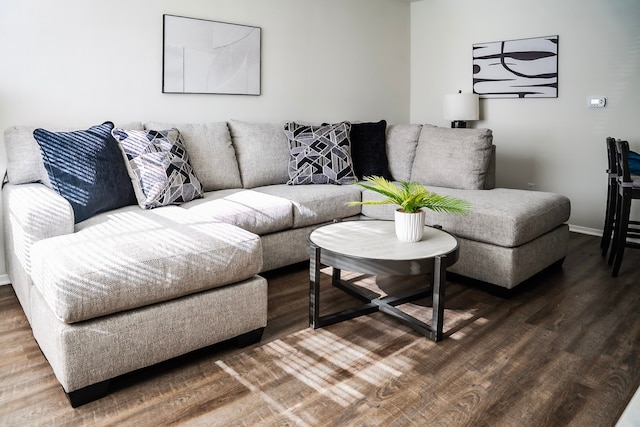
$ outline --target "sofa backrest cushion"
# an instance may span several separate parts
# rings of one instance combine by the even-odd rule
[[[386,138],[387,148],[387,154],[390,172],[394,180],[399,181],[409,181],[411,178],[411,172],[422,124],[397,124],[388,126]]]
[[[217,122],[197,124],[189,124],[150,122],[145,124],[145,128],[149,130],[158,130],[174,128],[178,129],[189,156],[190,162],[202,186],[204,191],[211,191],[232,188],[241,188],[242,186],[235,150],[231,141],[231,137],[226,122]]]
[[[136,200],[123,157],[117,142],[113,139],[111,132],[114,127],[113,122],[106,122],[88,129],[69,132],[53,132],[39,128],[34,131],[34,137],[39,145],[52,188],[70,203],[74,212],[74,222],[77,223],[89,218],[97,213],[107,211],[134,204]]]
[[[251,123],[234,120],[228,122],[242,180],[242,188],[254,188],[260,186],[286,183],[289,178],[288,174],[289,152],[288,141],[281,124],[277,123]]]
[[[430,125],[424,125],[421,130],[411,173],[411,180],[434,186],[473,190],[485,188],[485,179],[493,151],[492,144],[492,131],[488,129],[467,129],[438,127]]]
[[[33,133],[36,127],[15,126],[6,129],[4,132],[4,138],[7,156],[7,179],[13,184],[20,184],[37,182],[41,182],[50,187],[49,179],[42,158],[39,147],[34,138]]]
[[[33,133],[38,126],[14,126],[7,128],[4,132],[4,139],[7,156],[7,175],[9,182],[16,185],[20,184],[40,182],[51,188],[47,172],[45,168],[39,146],[34,138]],[[123,123],[119,126],[129,129],[143,129],[141,122]],[[51,128],[52,131],[73,131],[79,128]]]

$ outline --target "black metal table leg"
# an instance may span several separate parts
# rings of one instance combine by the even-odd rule
[[[434,267],[431,276],[431,283],[433,291],[432,304],[433,309],[430,339],[437,342],[442,340],[443,330],[444,310],[446,270],[442,262],[442,257],[437,255],[434,259]]]
[[[335,287],[340,281],[341,275],[341,270],[337,268],[333,267],[332,268],[332,283]]]
[[[320,302],[319,298],[320,292],[320,263],[321,249],[313,244],[311,246],[310,267],[310,278],[309,319],[310,326],[314,329],[320,328],[319,315],[319,308]]]

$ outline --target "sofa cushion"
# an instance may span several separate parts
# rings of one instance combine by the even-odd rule
[[[460,249],[460,256],[457,262],[447,269],[447,273],[451,272],[493,284],[510,289],[549,266],[565,257],[568,252],[569,234],[570,234],[568,225],[564,224],[522,245],[515,247],[504,247],[466,239],[459,239]]]
[[[361,206],[347,206],[348,202],[361,200],[362,188],[355,185],[310,185],[304,186],[275,185],[255,188],[254,191],[291,200],[293,208],[293,227],[297,228],[320,224],[337,219],[345,218],[360,214]]]
[[[353,168],[351,156],[351,145],[349,137],[351,126],[349,122],[344,122],[336,124],[306,125],[290,122],[284,125],[284,132],[289,142],[290,158],[288,170],[289,174],[288,184],[294,185],[315,184],[350,184],[357,180]]]
[[[134,191],[129,179],[125,163],[117,143],[110,134],[114,126],[110,121],[84,130],[65,132],[53,132],[42,129],[36,129],[33,134],[40,148],[44,165],[47,171],[51,187],[71,204],[74,214],[74,221],[77,223],[90,217],[96,213],[106,211],[135,203]]]
[[[197,124],[149,122],[144,124],[146,129],[164,129],[177,128],[180,132],[181,138],[189,154],[190,162],[202,186],[204,191],[209,191],[232,188],[241,188],[242,184],[234,147],[231,140],[231,136],[226,122],[217,122]]]
[[[416,124],[398,124],[387,127],[386,145],[387,143],[387,153],[389,164],[389,170],[394,180],[399,181],[409,181],[411,178],[411,171],[419,138],[422,125]]]
[[[411,173],[411,180],[430,185],[462,189],[484,189],[485,179],[492,153],[492,131],[488,129],[455,129],[424,125],[421,130]]]
[[[472,211],[466,215],[456,215],[426,211],[426,225],[437,224],[459,237],[505,247],[517,247],[534,239],[564,223],[569,219],[571,207],[568,197],[553,193],[512,189],[498,188],[490,190],[463,190],[429,186],[428,190],[441,194],[466,200],[472,204]],[[362,214],[372,218],[392,220],[396,205],[362,205]],[[363,194],[364,200],[379,200],[384,197],[366,189]]]
[[[145,211],[133,206],[97,215],[81,224],[75,233],[38,241],[32,248],[32,280],[59,320],[68,323],[76,322],[176,298],[185,295],[234,283],[251,277],[261,270],[262,262],[261,242],[257,235],[231,225],[205,220],[174,205]]]
[[[160,131],[152,130],[145,131],[125,130],[117,128],[112,131],[113,135],[118,141],[127,160],[127,166],[135,191],[139,206],[146,209],[186,202],[202,196],[202,187],[189,161],[189,155],[182,142],[179,131],[175,128]]]
[[[251,190],[239,189],[230,189],[204,193],[204,198],[193,201],[180,206],[205,218],[232,224],[259,235],[285,230],[291,228],[293,224],[293,214],[292,203],[287,199],[266,194]]]
[[[15,126],[6,129],[4,132],[4,139],[7,156],[7,177],[9,181],[14,184],[20,184],[37,182],[41,182],[50,187],[48,175],[44,165],[40,149],[33,135],[36,127]]]
[[[287,169],[289,158],[289,151],[287,139],[282,130],[282,125],[273,123],[252,123],[233,120],[228,122],[242,179],[242,187],[249,188],[265,185],[286,183],[288,179]]]
[[[37,127],[21,126],[14,126],[4,130],[4,139],[7,158],[7,179],[13,184],[19,184],[39,182],[51,187],[46,169],[45,169],[39,146],[34,137],[33,133]],[[142,124],[139,122],[131,122],[120,126],[129,129],[142,129]],[[77,129],[77,128],[58,128],[49,130],[62,131],[73,131]]]
[[[351,153],[355,175],[360,179],[369,176],[380,176],[390,180],[392,179],[389,169],[389,164],[386,149],[386,130],[387,124],[385,120],[377,122],[372,122],[352,123],[350,136],[351,144]]]

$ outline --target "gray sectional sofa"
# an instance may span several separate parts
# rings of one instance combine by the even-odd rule
[[[4,134],[8,162],[3,197],[6,264],[12,285],[30,323],[35,338],[74,407],[104,395],[113,377],[231,338],[243,346],[259,340],[267,321],[267,283],[260,273],[309,259],[307,237],[314,228],[334,220],[393,219],[393,206],[347,206],[347,202],[378,197],[355,185],[287,185],[290,175],[290,147],[281,123],[250,123],[233,121],[198,124],[162,123],[132,123],[118,126],[132,130],[178,128],[204,196],[181,204],[145,210],[134,204],[96,214],[76,224],[71,204],[53,189],[31,127],[9,127]],[[427,223],[440,225],[460,239],[460,258],[450,271],[509,289],[565,257],[568,244],[569,199],[557,194],[495,188],[495,151],[490,130],[450,129],[426,125],[397,124],[386,127],[386,160],[392,179],[423,181],[432,191],[465,199],[473,204],[473,213],[461,217],[427,212]]]

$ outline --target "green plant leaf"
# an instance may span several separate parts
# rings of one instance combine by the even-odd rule
[[[372,191],[387,197],[382,200],[376,200],[356,201],[348,202],[349,206],[360,205],[372,205],[395,204],[399,206],[403,211],[410,213],[414,213],[423,208],[427,208],[436,212],[443,212],[455,214],[464,214],[471,211],[472,206],[469,202],[449,196],[442,196],[427,190],[423,184],[406,181],[401,181],[398,186],[382,177],[376,176],[369,176],[364,178],[366,182],[359,182],[355,184]]]

